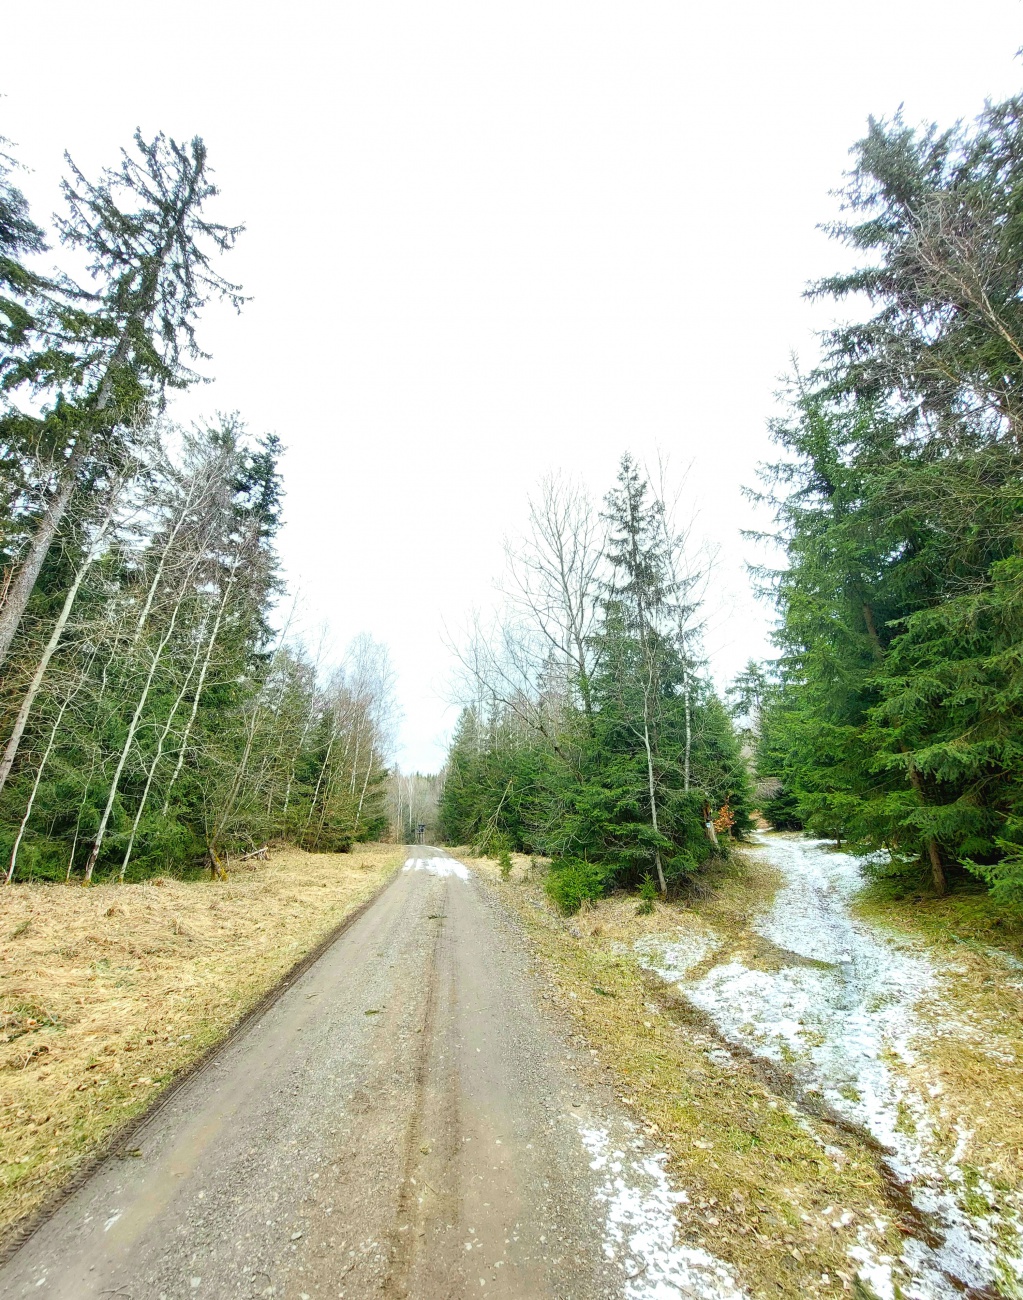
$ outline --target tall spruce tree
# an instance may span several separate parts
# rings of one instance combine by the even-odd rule
[[[774,430],[785,457],[772,471],[772,490],[789,565],[776,579],[782,613],[780,686],[769,697],[760,771],[780,776],[784,789],[775,809],[778,819],[892,854],[893,870],[918,862],[939,893],[971,870],[1009,897],[1016,891],[1020,813],[1018,738],[1023,730],[1018,662],[1018,597],[1023,549],[1023,445],[1020,438],[1023,391],[1023,241],[1023,100],[988,107],[973,126],[912,131],[900,120],[873,123],[858,147],[845,201],[854,218],[833,232],[870,259],[858,271],[823,281],[812,292],[839,297],[865,293],[873,311],[869,319],[831,331],[824,363],[794,390],[793,415]]]
[[[204,208],[219,193],[210,178],[205,145],[197,138],[183,146],[161,134],[147,142],[136,132],[136,156],[122,150],[121,164],[90,183],[68,156],[70,178],[63,185],[67,214],[57,221],[62,243],[86,256],[93,287],[84,287],[62,274],[36,320],[38,344],[10,361],[1,380],[9,405],[23,388],[43,402],[46,412],[39,419],[17,409],[7,419],[19,425],[22,446],[31,441],[36,449],[31,528],[0,609],[0,664],[6,658],[49,550],[76,492],[88,492],[94,476],[119,460],[144,420],[141,413],[160,405],[166,387],[183,387],[198,377],[187,363],[203,356],[196,342],[196,318],[212,296],[241,305],[240,291],[213,268],[211,255],[231,249],[241,227],[229,227],[205,217]]]

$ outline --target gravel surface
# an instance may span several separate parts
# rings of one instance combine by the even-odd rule
[[[668,1189],[658,1153],[647,1149],[585,1051],[544,1011],[523,939],[491,889],[437,849],[407,864],[372,907],[265,1013],[174,1095],[133,1140],[138,1149],[108,1160],[0,1271],[0,1295],[77,1300],[116,1295],[124,1300],[359,1297],[627,1297],[734,1296],[740,1293],[720,1262],[677,1249],[672,1205],[684,1194]]]

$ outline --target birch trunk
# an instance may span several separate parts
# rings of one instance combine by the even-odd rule
[[[685,794],[690,791],[691,777],[692,710],[691,705],[691,691],[688,667],[683,668],[683,689],[685,732],[683,778],[683,786]]]
[[[132,642],[133,649],[137,646],[152,608],[153,603],[161,582],[168,555],[170,554],[178,534],[186,519],[193,502],[193,497],[197,484],[197,475],[190,481],[187,495],[178,512],[174,524],[161,553],[154,576],[150,584],[144,604],[136,623],[136,627]]]
[[[647,761],[648,783],[652,824],[655,834],[659,835],[659,829],[657,812],[656,791],[649,727],[646,717],[644,718],[643,736]],[[655,864],[660,889],[663,895],[667,894],[666,880],[664,875],[659,846],[655,846]],[[646,712],[646,693],[644,693],[644,712]]]
[[[198,711],[213,652],[241,557],[240,551],[235,557],[213,626],[193,700],[192,709],[183,735],[176,766],[167,790],[162,815],[167,817],[171,792],[179,777],[185,761],[189,739]]]
[[[153,655],[149,671],[126,736],[111,783],[107,800],[87,863],[84,882],[89,884],[103,843],[122,774],[128,758],[155,675],[164,651],[172,636],[188,584],[197,566],[197,560],[190,570],[180,590],[166,631]]]
[[[99,532],[78,570],[67,593],[59,615],[38,663],[18,712],[13,729],[0,764],[0,792],[2,792],[11,771],[33,706],[49,664],[63,635],[79,590],[96,557],[115,516],[117,499],[115,494]]]
[[[185,679],[169,713],[168,717],[159,737],[156,751],[148,771],[146,783],[133,822],[129,840],[119,874],[119,880],[123,882],[132,852],[139,825],[142,818],[156,770],[161,760],[165,743],[178,710],[184,698],[199,660],[204,640],[201,629],[194,656]]]
[[[17,857],[26,828],[31,816],[44,771],[52,751],[59,728],[65,712],[73,697],[69,695],[62,704],[50,733],[49,739],[38,769],[29,799],[14,842],[9,863],[4,882],[8,884],[12,882],[16,868]]]
[[[357,821],[361,820],[362,811],[367,790],[372,767],[372,748],[367,762],[366,771],[358,804],[357,815]]]

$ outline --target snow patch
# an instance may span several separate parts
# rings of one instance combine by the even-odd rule
[[[631,1300],[746,1300],[727,1265],[705,1250],[676,1245],[676,1221],[674,1207],[687,1199],[685,1192],[672,1191],[664,1170],[666,1154],[644,1155],[641,1141],[630,1142],[631,1154],[613,1147],[608,1131],[580,1124],[581,1141],[591,1157],[591,1168],[603,1176],[595,1198],[605,1206],[604,1252],[609,1259],[620,1261],[625,1277],[624,1297]]]
[[[410,858],[404,863],[403,871],[424,871],[439,877],[455,876],[463,880],[468,880],[470,875],[469,869],[463,863],[451,858],[432,857],[434,858]]]
[[[655,934],[645,936],[635,942],[634,949],[641,956],[641,963],[658,972],[663,978],[673,981],[680,979],[701,963],[721,946],[721,939],[713,932],[679,928],[670,940]]]
[[[989,1287],[1005,1266],[1021,1276],[1021,1260],[1007,1257],[997,1241],[998,1219],[968,1212],[963,1203],[966,1186],[961,1164],[965,1134],[950,1159],[940,1155],[929,1097],[914,1088],[898,1067],[916,1062],[913,1043],[923,1029],[915,1010],[922,997],[936,989],[936,969],[925,956],[852,919],[848,904],[862,882],[859,859],[830,850],[822,842],[764,838],[768,858],[785,876],[770,911],[755,922],[754,930],[793,958],[778,969],[755,969],[734,958],[715,966],[700,980],[686,976],[721,944],[703,934],[643,938],[636,946],[641,963],[675,985],[714,1022],[724,1038],[783,1065],[806,1091],[817,1092],[835,1112],[865,1129],[890,1151],[887,1163],[942,1237],[937,1247],[909,1240],[900,1263],[912,1280],[907,1294],[932,1300],[957,1294],[947,1275],[968,1287]],[[894,1296],[890,1259],[874,1257],[863,1239],[851,1253],[879,1297]],[[979,1191],[994,1191],[982,1181]]]

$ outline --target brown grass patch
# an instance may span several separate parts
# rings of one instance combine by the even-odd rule
[[[238,1020],[381,885],[405,858],[402,847],[366,844],[345,855],[279,851],[268,860],[237,864],[226,882],[155,880],[138,884],[100,884],[89,889],[48,884],[19,884],[0,891],[0,1235],[38,1208],[133,1119],[145,1111],[168,1084],[225,1037]]]
[[[936,1107],[941,1125],[937,1134],[942,1149],[949,1154],[961,1143],[963,1168],[968,1178],[980,1171],[1001,1191],[1023,1192],[1023,971],[1019,964],[1021,950],[1020,919],[994,907],[987,896],[970,892],[939,899],[892,899],[876,889],[867,889],[855,905],[858,915],[929,951],[935,961],[938,985],[917,1010],[929,1032],[913,1045],[919,1058],[912,1072],[921,1088],[936,1081],[942,1085]]]
[[[854,1136],[825,1122],[799,1114],[748,1059],[722,1057],[718,1040],[662,983],[644,973],[630,952],[633,942],[643,935],[711,924],[735,946],[745,943],[744,927],[770,898],[777,882],[770,866],[751,853],[740,863],[724,864],[712,879],[713,893],[690,908],[656,902],[652,915],[637,914],[637,898],[618,894],[564,920],[555,914],[543,892],[541,871],[531,870],[528,858],[515,856],[511,881],[501,882],[494,861],[462,858],[493,884],[524,925],[554,1002],[572,1016],[597,1059],[609,1070],[618,1094],[654,1142],[668,1152],[671,1177],[689,1195],[689,1203],[679,1207],[680,1235],[688,1245],[701,1245],[728,1262],[753,1298],[837,1295],[853,1286],[853,1267],[846,1252],[863,1235],[877,1250],[898,1255],[902,1247],[894,1210],[871,1151]],[[879,1214],[889,1225],[881,1231],[875,1224]]]

